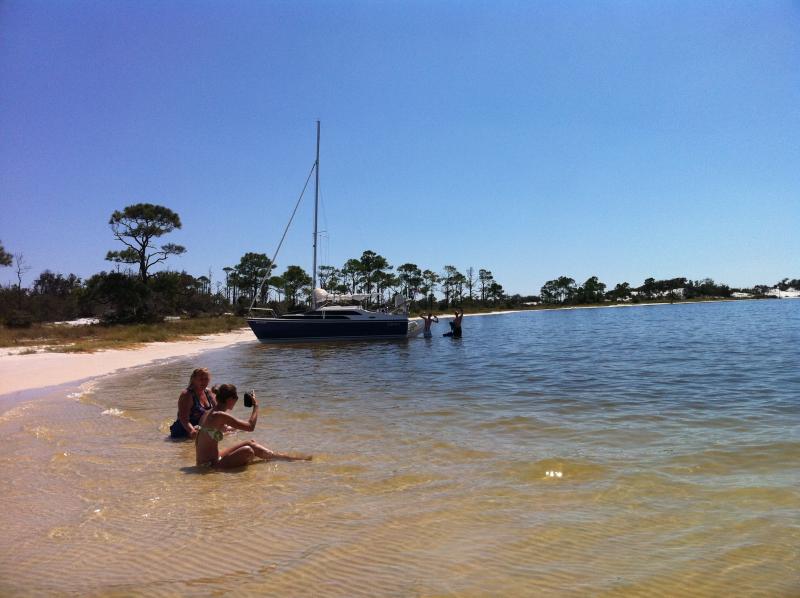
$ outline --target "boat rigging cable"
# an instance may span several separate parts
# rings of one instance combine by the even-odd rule
[[[271,271],[275,264],[275,260],[285,239],[287,233],[299,206],[312,176],[317,168],[317,162],[315,161],[310,171],[306,181],[289,220],[286,226],[280,241],[265,274],[260,283],[256,292],[253,297],[249,308],[248,313],[252,312],[252,310],[264,284],[270,276]]]

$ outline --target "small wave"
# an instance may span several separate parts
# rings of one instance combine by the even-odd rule
[[[124,417],[124,411],[121,410],[117,408],[110,408],[101,412],[101,415],[108,415],[120,417]]]

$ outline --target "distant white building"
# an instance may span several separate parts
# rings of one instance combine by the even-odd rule
[[[792,288],[788,288],[787,290],[781,290],[777,287],[775,287],[766,292],[766,296],[773,296],[779,298],[800,298],[800,290]]]

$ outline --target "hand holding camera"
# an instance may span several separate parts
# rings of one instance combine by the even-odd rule
[[[258,404],[255,398],[255,393],[254,389],[244,393],[244,406],[248,408],[252,408],[253,406]]]

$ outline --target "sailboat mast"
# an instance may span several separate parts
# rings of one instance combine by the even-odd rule
[[[318,215],[319,193],[319,163],[320,141],[320,122],[318,119],[317,124],[316,162],[315,160],[315,196],[314,219],[313,246],[312,295],[312,309],[316,308],[313,292],[317,287],[317,252],[318,230]]]

